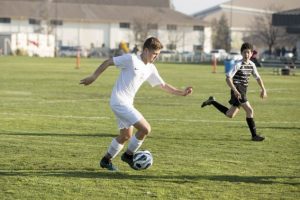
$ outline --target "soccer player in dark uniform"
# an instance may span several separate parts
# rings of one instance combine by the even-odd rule
[[[231,91],[231,98],[228,102],[232,105],[229,109],[216,101],[215,97],[211,96],[207,100],[203,102],[201,107],[206,107],[204,106],[212,105],[222,113],[224,113],[227,117],[232,118],[239,112],[240,106],[244,109],[246,113],[246,120],[252,136],[252,141],[263,141],[264,137],[261,136],[256,133],[256,127],[255,125],[253,109],[247,99],[246,92],[247,94],[248,81],[251,74],[256,78],[257,82],[261,89],[260,97],[263,98],[267,97],[266,89],[254,63],[250,59],[252,55],[253,51],[253,46],[248,43],[244,43],[241,47],[241,52],[243,59],[237,62],[233,68],[226,75],[226,84],[230,87]]]

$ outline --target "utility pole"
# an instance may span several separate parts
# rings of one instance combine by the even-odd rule
[[[58,50],[58,43],[57,36],[58,38],[57,29],[58,27],[56,22],[55,29],[55,46],[54,44],[55,48],[54,46],[55,50],[55,57],[57,56]],[[58,3],[56,0],[55,5],[55,19],[57,23],[58,20]]]
[[[230,48],[231,50],[232,36],[232,4],[233,0],[231,0],[230,3],[230,22],[229,37],[229,42]]]

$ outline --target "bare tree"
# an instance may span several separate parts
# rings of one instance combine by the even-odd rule
[[[34,32],[39,33],[44,33],[48,34],[53,33],[55,26],[55,25],[51,23],[50,15],[51,7],[53,3],[53,0],[43,0],[39,2],[39,5],[37,9],[38,16],[39,16],[41,20],[38,26],[35,30]]]
[[[149,16],[145,15],[144,16],[140,16],[139,18],[134,19],[132,24],[133,24],[132,28],[134,36],[134,40],[136,44],[141,45],[142,45],[145,39],[151,35],[153,36],[157,36],[158,24],[158,20],[153,19],[153,16]]]
[[[228,51],[229,51],[231,47],[230,42],[231,44],[230,37],[230,31],[228,23],[228,21],[225,15],[223,14],[219,20],[214,19],[211,23],[213,35],[212,33],[212,42],[213,48],[218,49],[224,49]]]
[[[269,52],[273,52],[272,51],[273,46],[277,43],[278,38],[282,36],[282,28],[274,27],[272,24],[272,19],[271,14],[267,14],[267,13],[255,17],[254,21],[251,28],[253,33],[251,37],[253,37],[253,43],[262,42],[264,44],[268,46],[268,47]]]
[[[148,14],[150,15],[139,16],[141,17],[133,19],[132,27],[134,39],[134,41],[137,45],[141,46],[146,38],[150,36],[157,36],[158,34],[159,19],[158,18],[154,19],[153,15]],[[184,38],[184,33],[177,30],[177,25],[168,25],[166,26],[170,26],[167,30],[168,43],[166,47],[171,50],[176,50],[178,47],[183,46],[182,42]]]
[[[182,32],[177,31],[179,30],[168,30],[168,39],[169,43],[167,48],[171,50],[176,50],[177,48],[182,46],[182,42],[184,38],[184,33]]]
[[[272,15],[273,11],[278,12],[282,9],[276,8],[271,8],[266,10],[266,12],[256,16],[252,22],[250,26],[251,28],[251,32],[250,36],[244,38],[244,40],[246,39],[253,43],[253,44],[257,46],[261,46],[260,43],[262,43],[268,47],[268,52],[271,53],[275,46],[292,46],[295,40],[296,36],[290,35],[287,34],[285,28],[281,27],[273,26],[272,23]]]
[[[146,24],[141,21],[136,19],[135,21],[134,19],[132,30],[133,28],[134,36],[134,40],[138,45],[142,44],[144,39],[149,35],[149,31],[147,27],[147,24]]]

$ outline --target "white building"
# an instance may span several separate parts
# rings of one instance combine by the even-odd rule
[[[194,17],[206,22],[209,24],[212,20],[216,19],[220,19],[223,14],[228,19],[228,24],[231,28],[231,47],[234,49],[240,49],[241,44],[244,42],[244,39],[251,35],[251,28],[255,22],[256,16],[267,15],[270,17],[274,13],[285,10],[300,8],[300,1],[298,0],[250,0],[229,0],[226,2],[202,11],[198,12],[193,15]],[[257,48],[267,48],[262,44],[253,42]]]
[[[0,0],[0,46],[1,44],[1,38],[14,33],[41,33],[54,35],[56,46],[81,46],[86,48],[95,47],[100,47],[103,45],[112,49],[118,47],[121,41],[128,43],[130,49],[136,44],[141,44],[138,40],[146,39],[141,37],[155,36],[159,38],[164,45],[165,49],[176,49],[176,51],[192,51],[202,49],[205,44],[210,49],[209,37],[205,38],[204,32],[209,32],[209,29],[205,29],[204,24],[199,20],[176,11],[171,8],[170,0]],[[147,26],[147,30],[143,29],[138,31],[138,27],[143,24]]]

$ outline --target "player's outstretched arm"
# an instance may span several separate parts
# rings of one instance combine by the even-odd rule
[[[109,66],[114,65],[113,59],[111,59],[113,58],[106,60],[96,69],[94,73],[87,77],[81,80],[80,79],[80,84],[87,85],[89,85],[95,81]]]
[[[169,84],[165,83],[164,85],[161,85],[161,88],[167,92],[171,94],[177,95],[180,96],[186,96],[192,94],[193,90],[192,86],[191,88],[190,86],[185,88],[185,90],[181,90],[176,88],[173,86]]]

